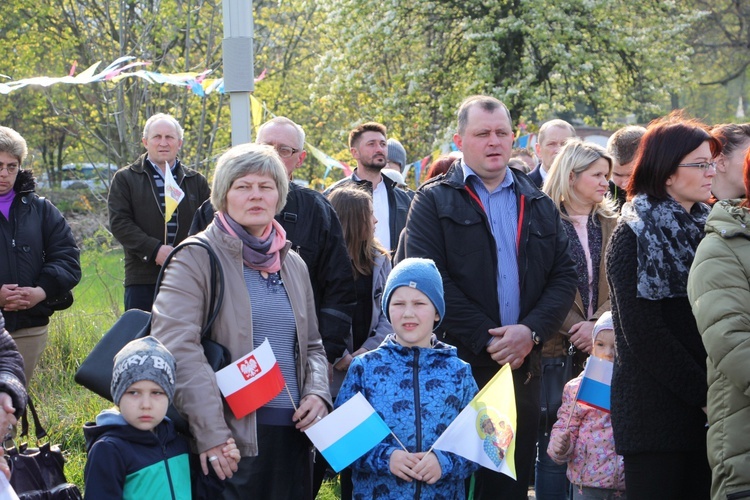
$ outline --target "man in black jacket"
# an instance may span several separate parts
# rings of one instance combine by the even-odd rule
[[[194,214],[210,194],[208,184],[203,175],[184,166],[177,157],[183,141],[183,129],[174,117],[160,113],[149,118],[144,127],[142,141],[147,152],[130,165],[119,170],[112,180],[108,200],[108,207],[111,232],[122,245],[125,252],[125,310],[135,308],[150,311],[152,306],[156,281],[162,264],[173,248],[187,237]],[[165,185],[168,165],[173,178],[185,195],[169,220],[165,222]]]
[[[477,473],[475,499],[527,499],[527,483],[534,462],[536,434],[539,419],[541,343],[558,330],[573,302],[576,289],[576,272],[568,251],[568,241],[557,211],[551,200],[539,191],[526,175],[506,168],[512,150],[513,135],[510,115],[503,103],[493,97],[476,96],[465,99],[458,111],[458,131],[453,138],[465,156],[454,163],[446,174],[429,181],[418,190],[408,216],[404,241],[406,257],[432,258],[443,276],[447,312],[437,333],[441,338],[457,347],[459,356],[470,364],[477,383],[482,388],[506,362],[513,369],[517,414],[515,464],[518,481],[484,468]]]
[[[411,200],[410,194],[398,187],[396,182],[381,172],[387,164],[387,156],[388,148],[386,138],[386,126],[375,122],[369,122],[360,125],[351,131],[349,137],[349,143],[351,154],[357,162],[357,166],[351,176],[345,178],[332,185],[326,192],[326,194],[340,187],[354,184],[364,187],[372,194],[374,214],[378,221],[375,230],[376,238],[392,255],[397,248],[400,234],[404,227]]]
[[[344,352],[350,330],[355,298],[354,278],[340,222],[332,206],[322,194],[291,182],[285,206],[275,219],[284,227],[293,250],[298,252],[307,265],[313,290],[321,336],[329,363],[334,363]],[[274,146],[286,168],[291,181],[294,171],[301,166],[306,156],[304,149],[305,133],[299,125],[286,117],[276,117],[260,126],[255,142]],[[195,234],[206,228],[213,219],[214,209],[207,200],[195,216],[189,234]]]

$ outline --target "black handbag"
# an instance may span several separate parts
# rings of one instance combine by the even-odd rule
[[[74,301],[74,297],[72,291],[68,291],[56,297],[48,298],[43,301],[43,305],[53,311],[59,311],[67,309],[73,305]]]
[[[64,473],[64,457],[59,445],[52,445],[48,442],[40,445],[39,443],[47,434],[40,421],[30,398],[27,402],[27,414],[23,416],[21,420],[22,428],[21,437],[28,435],[28,412],[33,416],[37,448],[29,448],[26,443],[4,449],[11,472],[10,483],[20,500],[79,500],[83,498],[76,484],[68,483]]]
[[[561,357],[547,358],[542,358],[541,393],[541,413],[543,420],[539,423],[544,425],[545,432],[549,432],[557,419],[557,413],[562,404],[562,395],[565,384],[574,377],[574,357],[573,352],[569,351],[567,355]]]
[[[130,341],[149,335],[151,330],[151,313],[135,309],[126,311],[104,335],[78,368],[75,375],[76,382],[106,399],[112,401],[110,389],[115,355]],[[211,264],[211,285],[208,318],[201,332],[201,343],[206,359],[215,372],[231,363],[231,354],[223,345],[211,339],[211,329],[222,305],[224,293],[224,276],[222,267],[213,249],[201,239],[182,243],[173,249],[166,259],[157,278],[155,289],[155,298],[158,293],[167,266],[177,252],[187,246],[199,246],[207,250]],[[176,429],[187,434],[187,423],[171,405],[167,415],[174,421]]]

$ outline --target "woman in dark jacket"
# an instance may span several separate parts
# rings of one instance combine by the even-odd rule
[[[624,205],[621,218],[611,238],[606,258],[606,267],[611,293],[610,297],[615,330],[617,355],[612,381],[611,411],[616,451],[623,456],[628,497],[638,499],[708,499],[711,475],[706,454],[706,355],[687,296],[688,273],[703,232],[708,210],[704,202],[710,197],[711,181],[716,172],[714,158],[721,152],[721,144],[711,137],[700,122],[684,119],[678,112],[651,124],[641,141],[629,187],[629,202]]]
[[[57,304],[68,298],[66,306],[71,304],[72,296],[67,295],[81,278],[79,252],[70,228],[60,212],[49,201],[34,194],[35,182],[31,170],[23,170],[21,166],[27,154],[27,146],[23,137],[14,130],[6,127],[0,127],[0,305],[6,318],[6,327],[15,341],[24,359],[26,382],[30,381],[35,367],[46,345],[49,319]]]

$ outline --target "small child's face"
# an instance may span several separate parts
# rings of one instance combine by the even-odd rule
[[[120,413],[128,424],[140,430],[150,431],[156,427],[165,417],[169,404],[169,400],[162,387],[150,380],[141,380],[129,386],[121,398],[119,404]]]
[[[592,353],[595,357],[610,361],[614,361],[615,353],[615,342],[614,331],[610,329],[605,330],[601,330],[596,337],[593,348]]]
[[[389,306],[389,315],[398,343],[406,347],[429,347],[433,329],[435,322],[439,320],[435,307],[427,296],[419,290],[406,286],[400,286],[392,294]]]

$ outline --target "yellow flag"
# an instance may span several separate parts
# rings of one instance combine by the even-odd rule
[[[432,448],[454,453],[488,468],[505,474],[516,480],[514,456],[515,452],[517,421],[513,379],[510,367],[507,363],[479,392],[436,441]]]
[[[184,197],[185,193],[178,185],[173,176],[168,164],[166,166],[164,178],[165,200],[165,222],[169,222],[174,212],[177,208],[180,202]]]
[[[250,94],[251,108],[251,112],[253,125],[256,135],[257,140],[257,132],[260,127],[262,123],[262,114],[263,116],[262,108],[262,104],[257,98]]]

